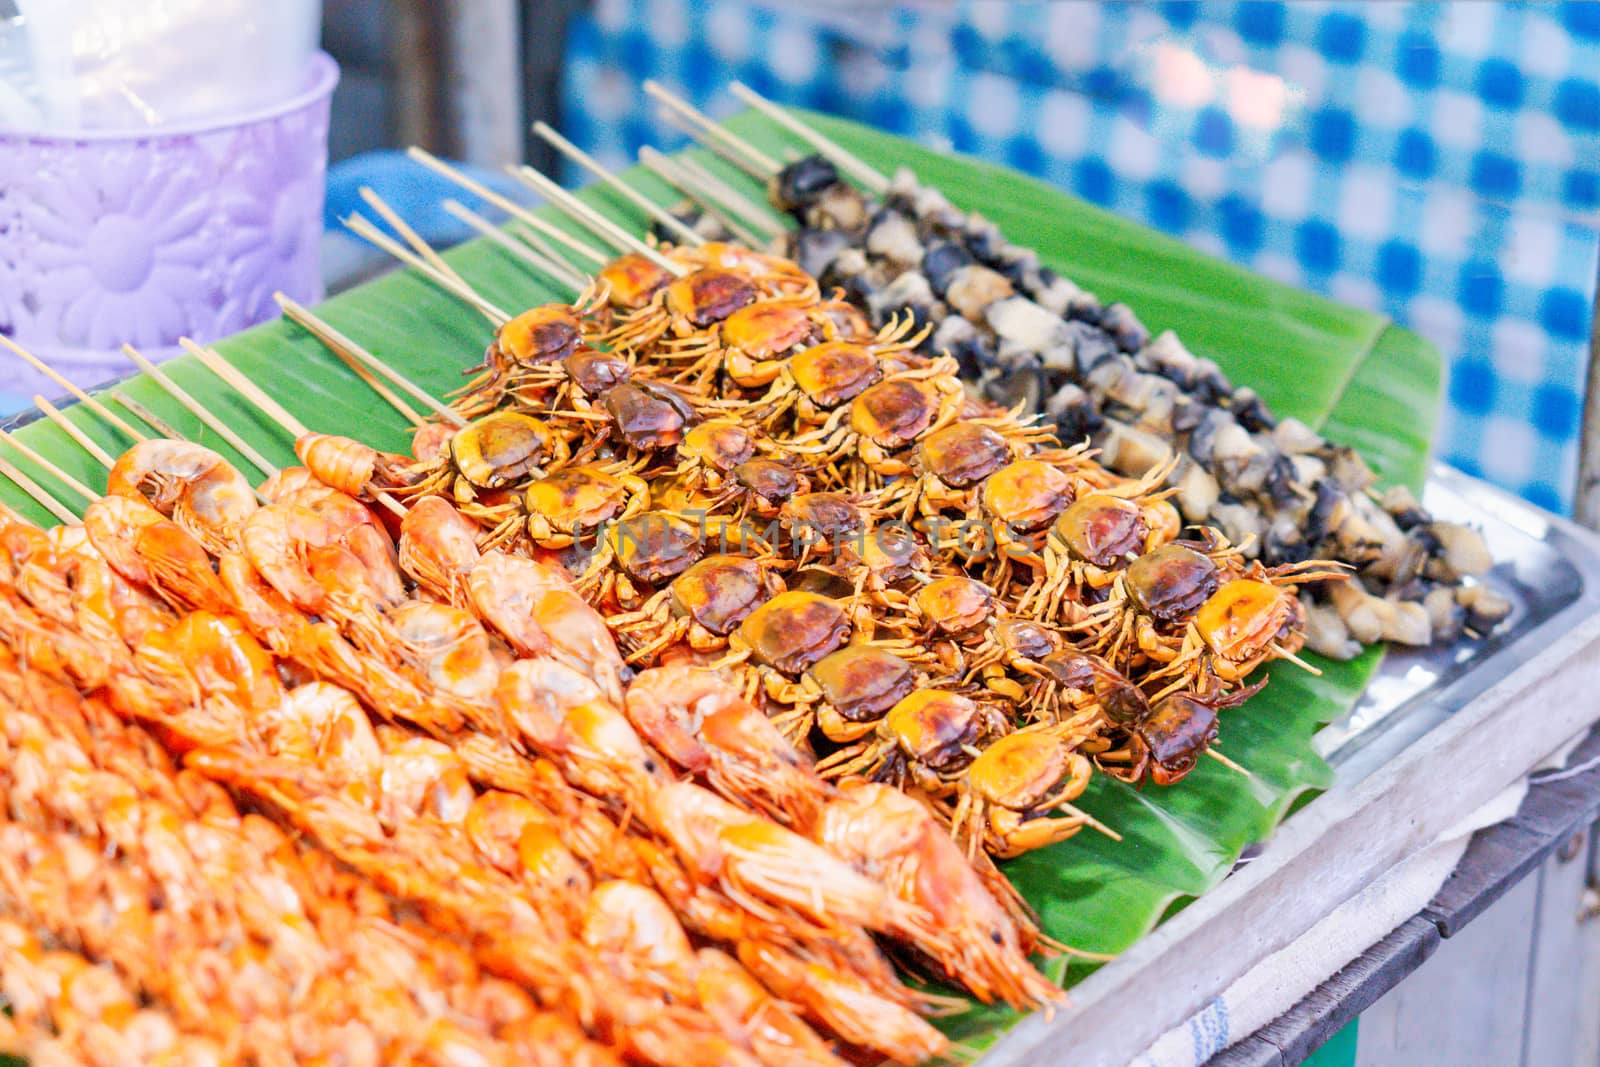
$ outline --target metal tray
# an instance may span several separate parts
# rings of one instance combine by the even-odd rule
[[[1512,495],[1450,467],[1438,463],[1423,491],[1422,504],[1438,518],[1473,525],[1482,531],[1497,565],[1481,580],[1512,601],[1512,613],[1485,638],[1421,649],[1392,647],[1357,704],[1318,733],[1314,746],[1336,769],[1340,783],[1359,781],[1402,747],[1498,681],[1526,657],[1524,641],[1552,621],[1565,616],[1582,617],[1600,608],[1600,539]]]

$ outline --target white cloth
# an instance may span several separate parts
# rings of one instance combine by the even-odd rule
[[[1132,1063],[1131,1067],[1196,1067],[1277,1018],[1356,957],[1424,908],[1456,866],[1474,832],[1514,816],[1530,784],[1526,778],[1510,787],[1315,924],[1296,941],[1261,961],[1182,1025],[1171,1029]],[[1563,766],[1582,735],[1547,758],[1538,769]]]

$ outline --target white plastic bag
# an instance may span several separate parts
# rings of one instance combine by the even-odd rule
[[[241,113],[286,98],[301,88],[318,44],[321,0],[0,0],[0,122],[13,128],[32,127],[54,131],[154,127]],[[9,5],[21,17],[3,18]]]

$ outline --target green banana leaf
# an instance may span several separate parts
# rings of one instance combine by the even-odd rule
[[[834,140],[884,170],[905,164],[964,208],[980,210],[1012,238],[1035,246],[1046,263],[1107,300],[1124,300],[1154,329],[1175,328],[1195,353],[1215,359],[1237,382],[1255,387],[1279,415],[1293,415],[1360,449],[1387,481],[1420,484],[1441,389],[1438,351],[1378,315],[1342,306],[1247,272],[1001,167],[932,152],[907,141],[839,120],[807,116]],[[1091,831],[1006,864],[1007,872],[1039,913],[1049,936],[1095,954],[1122,951],[1174,910],[1218,884],[1247,845],[1265,838],[1300,796],[1329,785],[1332,772],[1310,747],[1313,731],[1351,706],[1380,660],[1375,649],[1348,664],[1319,661],[1320,678],[1285,663],[1273,665],[1267,690],[1223,719],[1222,749],[1251,772],[1246,777],[1208,759],[1178,787],[1137,790],[1109,780],[1096,780],[1079,805],[1122,834],[1120,844]],[[320,310],[325,318],[437,396],[460,383],[462,369],[476,363],[490,336],[485,320],[409,271],[391,274],[330,300]],[[313,429],[352,435],[382,449],[405,450],[406,424],[317,342],[293,325],[275,321],[219,343],[227,359]],[[511,310],[566,296],[497,248],[480,241],[452,251],[447,260],[492,301]],[[192,360],[167,363],[169,374],[276,463],[293,463],[291,439]],[[19,431],[28,443],[95,489],[104,486],[104,472],[55,426],[35,423]],[[213,433],[142,376],[121,387],[184,433],[245,464]],[[989,1044],[1015,1017],[1004,1009],[977,1008],[946,1022],[951,1035],[975,1048]],[[729,126],[773,156],[795,144],[762,117],[746,112]],[[79,405],[69,417],[113,453],[128,444]],[[639,230],[639,213],[611,191],[590,188],[585,198]],[[623,176],[660,203],[675,199],[651,176],[629,172]],[[1048,965],[1069,984],[1089,972],[1090,965],[1057,958]],[[48,517],[7,484],[0,492],[6,502],[45,521]],[[68,489],[40,476],[62,499],[76,503]],[[701,158],[733,181],[740,177],[718,161]]]

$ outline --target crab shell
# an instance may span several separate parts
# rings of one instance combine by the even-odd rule
[[[1215,655],[1214,672],[1224,681],[1238,681],[1270,654],[1268,647],[1286,631],[1293,631],[1300,618],[1299,601],[1293,592],[1256,579],[1240,579],[1223,584],[1197,611],[1194,622],[1200,636]]]
[[[1138,610],[1162,623],[1180,622],[1191,618],[1218,589],[1220,579],[1216,564],[1206,555],[1181,545],[1166,544],[1132,562],[1125,572],[1124,583],[1129,598]]]
[[[851,633],[851,623],[845,608],[830,598],[802,590],[790,590],[773,597],[754,611],[740,624],[738,633],[757,662],[790,676],[800,674],[843,645]]]
[[[622,480],[596,467],[580,465],[564,468],[530,484],[524,494],[524,507],[529,516],[542,518],[553,530],[574,531],[594,528],[621,512],[626,505],[628,489]]]
[[[1218,712],[1215,706],[1184,692],[1170,694],[1157,703],[1135,730],[1155,766],[1151,768],[1152,779],[1159,785],[1173,784],[1192,770],[1202,753],[1216,740],[1218,733]]]
[[[917,673],[909,663],[886,651],[867,644],[852,644],[827,655],[817,662],[809,672],[827,702],[840,717],[852,723],[876,722],[895,705],[910,695],[916,684]]]
[[[1149,531],[1145,514],[1139,506],[1127,500],[1103,494],[1091,494],[1076,501],[1058,517],[1052,528],[1052,535],[1072,557],[1102,569],[1113,569],[1127,562],[1143,549]]]
[[[1058,735],[1050,731],[1022,730],[994,740],[972,763],[965,777],[970,789],[987,803],[1024,813],[1038,811],[1072,799],[1068,784],[1082,777],[1086,758],[1064,747]]]
[[[924,619],[928,620],[938,631],[948,636],[961,635],[976,628],[993,615],[995,607],[995,595],[993,590],[982,582],[962,576],[952,576],[935,580],[920,588],[913,597],[914,604]]]
[[[497,332],[495,343],[502,352],[518,364],[530,366],[566,358],[576,350],[582,339],[580,322],[568,306],[551,303],[528,310],[507,321]]]
[[[609,299],[611,306],[624,310],[642,309],[660,289],[672,281],[672,274],[649,258],[636,253],[627,253],[606,265],[598,274],[598,280],[609,288]]]
[[[770,506],[778,506],[809,486],[809,482],[803,483],[800,475],[787,465],[777,460],[754,458],[737,465],[733,470],[733,477],[748,491]]]
[[[521,413],[505,411],[483,417],[461,429],[451,438],[449,450],[452,462],[459,474],[474,486],[487,489],[499,488],[520,480],[536,469],[545,457],[553,435],[539,419]]]
[[[727,472],[750,459],[755,450],[755,440],[749,431],[734,419],[713,419],[696,425],[687,431],[678,447],[680,457],[697,461],[718,472]]]
[[[562,362],[565,373],[581,392],[590,397],[600,396],[629,379],[633,370],[628,361],[614,354],[590,348],[581,348],[565,358]]]
[[[696,527],[685,520],[666,512],[646,512],[618,523],[610,533],[610,541],[619,565],[631,578],[653,585],[676,577],[701,558],[704,544]]]
[[[967,749],[973,746],[988,732],[991,722],[983,707],[970,698],[944,690],[922,689],[907,695],[891,708],[878,727],[878,734],[883,740],[892,742],[907,758],[942,774],[954,773],[973,761]]]
[[[669,312],[700,329],[723,321],[736,311],[754,302],[758,294],[756,286],[743,274],[716,268],[704,268],[671,282],[665,290],[664,304]]]
[[[896,379],[881,382],[861,392],[852,403],[850,411],[850,424],[853,431],[888,451],[898,450],[916,440],[933,422],[939,411],[939,395],[930,384],[918,380]]]
[[[879,361],[870,350],[858,344],[833,341],[814,346],[794,355],[789,361],[789,372],[799,390],[818,408],[831,409],[855,398],[882,378],[882,369]]]
[[[671,582],[669,596],[671,609],[675,615],[688,618],[716,636],[725,637],[775,593],[775,582],[761,565],[749,558],[729,555],[714,555],[696,562]]]
[[[741,308],[728,316],[722,327],[721,336],[724,343],[755,360],[768,360],[785,353],[814,336],[817,328],[805,311],[788,302],[762,301]]]
[[[1004,466],[1011,455],[1005,438],[990,427],[969,423],[957,423],[928,435],[918,446],[918,459],[922,470],[956,489],[965,489],[977,484]]]
[[[669,390],[649,387],[632,381],[615,386],[605,394],[603,404],[613,419],[618,433],[630,447],[643,451],[653,451],[676,447],[680,442],[693,414],[681,397]]]
[[[1037,531],[1047,526],[1072,504],[1075,498],[1075,489],[1071,478],[1056,466],[1039,460],[1024,459],[1002,466],[990,475],[981,488],[983,506],[989,515],[1024,532]]]

